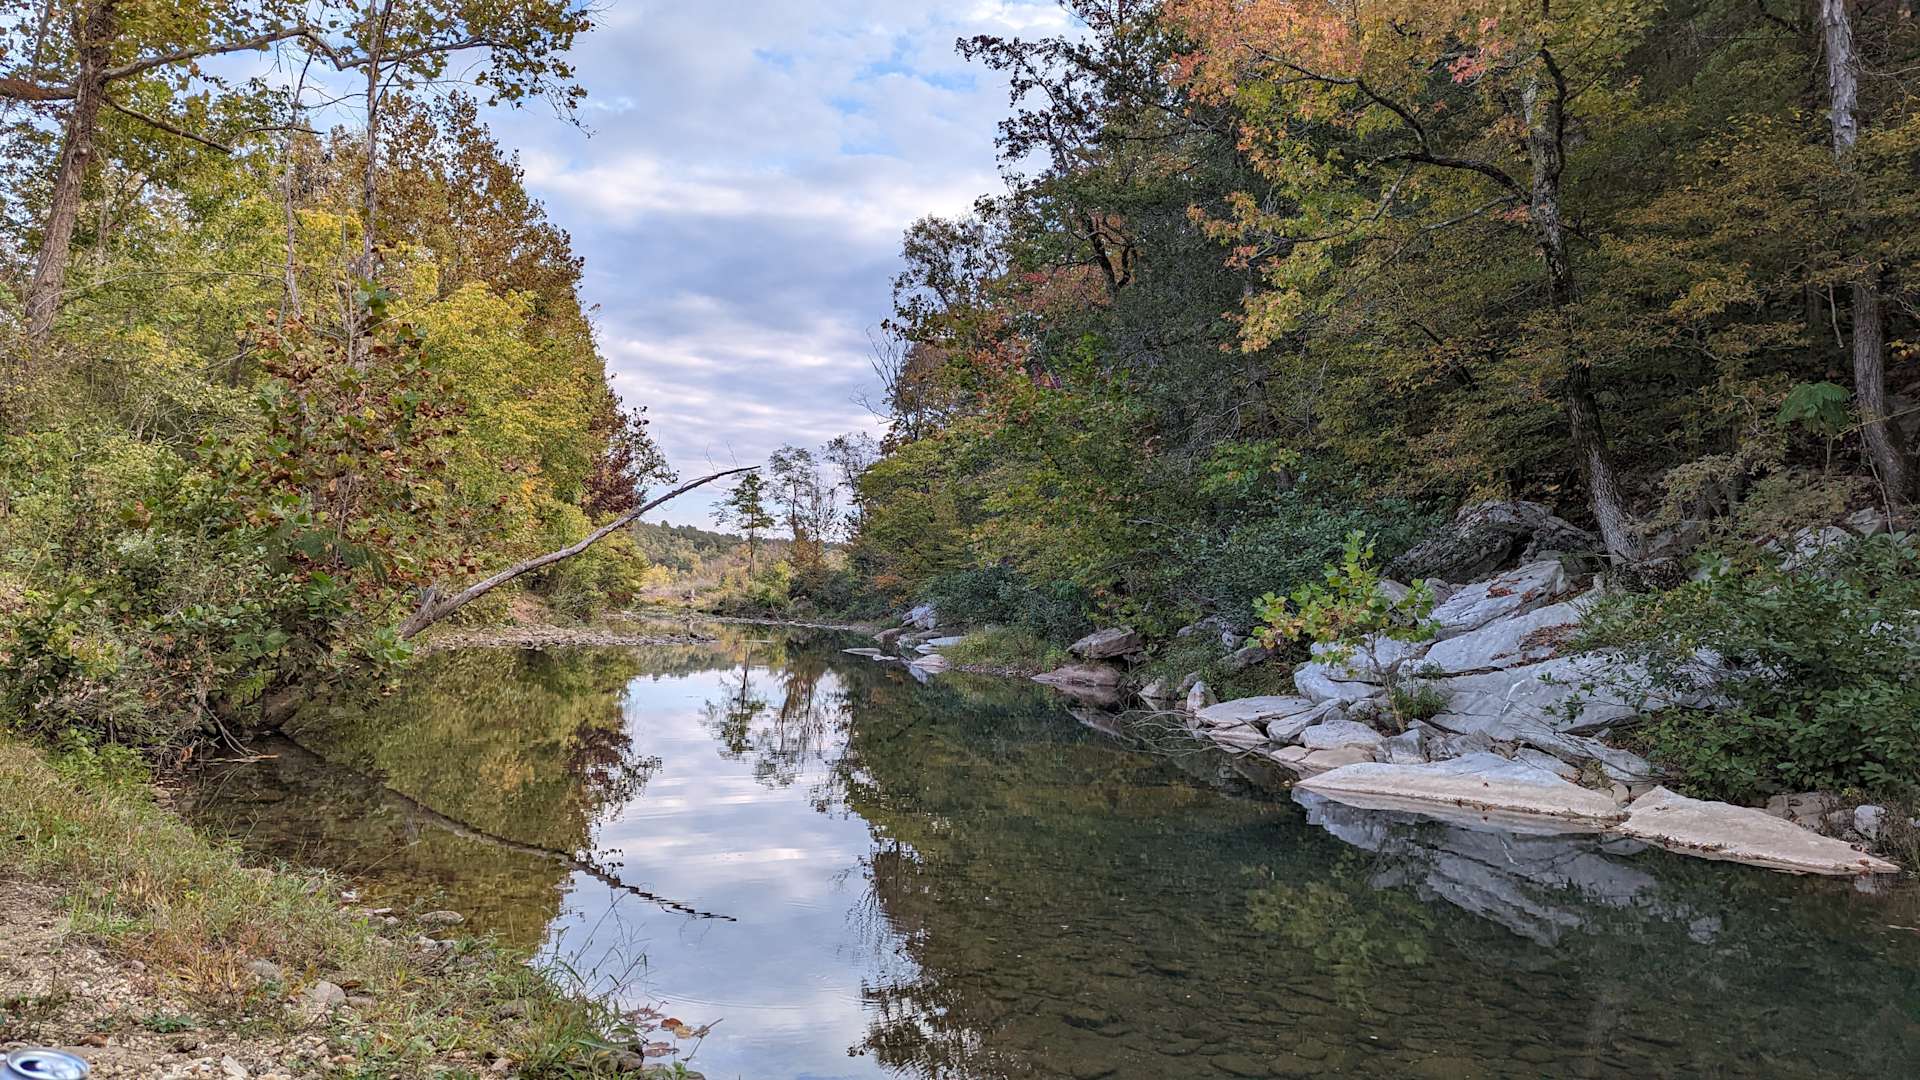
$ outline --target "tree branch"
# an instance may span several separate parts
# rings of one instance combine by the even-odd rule
[[[199,143],[226,154],[234,153],[232,147],[202,136],[177,126],[165,120],[142,113],[109,98],[102,98],[107,105],[119,112],[158,129],[188,140]]]
[[[401,640],[409,639],[496,588],[528,573],[579,555],[596,543],[655,508],[683,494],[716,480],[735,474],[757,471],[758,465],[714,473],[689,482],[632,510],[627,511],[572,545],[511,566],[451,596],[442,597],[435,586],[430,586],[423,595],[419,609],[399,626],[398,631]]]

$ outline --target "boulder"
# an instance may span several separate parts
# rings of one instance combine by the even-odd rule
[[[1160,703],[1172,700],[1173,696],[1165,679],[1161,678],[1153,680],[1139,690],[1138,694],[1141,699],[1151,703]]]
[[[1801,873],[1840,876],[1897,873],[1899,866],[1858,851],[1841,841],[1822,836],[1760,810],[1687,798],[1659,786],[1635,799],[1628,808],[1628,818],[1616,828],[1619,833],[1688,855]]]
[[[1224,616],[1215,614],[1178,629],[1175,636],[1183,639],[1197,634],[1204,637],[1217,638],[1221,633],[1231,631],[1232,623]]]
[[[1300,744],[1311,750],[1324,750],[1348,747],[1361,747],[1370,751],[1369,755],[1385,741],[1381,734],[1367,725],[1344,719],[1331,719],[1306,728],[1299,735]]]
[[[1220,668],[1229,674],[1243,671],[1251,667],[1264,662],[1272,657],[1272,651],[1258,644],[1252,644],[1236,650],[1225,657],[1219,663]]]
[[[1316,662],[1300,665],[1294,672],[1293,679],[1296,689],[1304,696],[1316,702],[1338,701],[1344,703],[1361,701],[1379,694],[1381,690],[1377,685],[1335,679],[1328,665]]]
[[[1116,687],[1122,682],[1124,675],[1120,669],[1105,664],[1079,664],[1066,666],[1053,671],[1033,676],[1033,681],[1056,686],[1077,686]]]
[[[1074,642],[1068,649],[1072,654],[1086,660],[1095,661],[1121,656],[1138,651],[1144,646],[1141,636],[1131,628],[1117,627],[1098,630]]]
[[[1469,633],[1496,620],[1526,613],[1547,605],[1568,591],[1571,582],[1559,561],[1550,560],[1531,563],[1499,576],[1463,587],[1433,609],[1430,616],[1437,637],[1442,640]]]
[[[346,991],[330,981],[320,980],[311,984],[302,992],[296,1007],[297,1014],[310,1023],[320,1020],[347,1001]]]
[[[1517,562],[1534,562],[1546,555],[1584,553],[1601,549],[1598,537],[1559,518],[1542,504],[1524,501],[1476,503],[1462,508],[1451,525],[1442,528],[1388,565],[1389,576],[1398,580],[1431,579],[1457,582],[1475,580]]]
[[[891,628],[875,634],[874,638],[882,650],[892,650],[898,641],[906,632],[906,628]]]
[[[1853,532],[1861,536],[1874,536],[1888,531],[1888,519],[1884,512],[1877,508],[1868,507],[1850,514],[1844,520],[1844,525]]]
[[[1376,752],[1376,760],[1392,764],[1420,764],[1429,761],[1426,746],[1428,728],[1416,724],[1400,734],[1384,740]]]
[[[1519,719],[1543,722],[1558,731],[1586,732],[1600,729],[1657,707],[1643,668],[1597,654],[1579,654],[1503,670],[1433,680],[1432,685],[1448,697],[1447,715]],[[1438,723],[1449,730],[1468,730],[1457,723]]]
[[[1886,812],[1883,806],[1865,804],[1854,808],[1851,817],[1851,823],[1855,832],[1870,841],[1877,840],[1882,830]]]
[[[1217,699],[1213,692],[1204,681],[1196,681],[1188,691],[1186,699],[1186,708],[1191,712],[1197,713],[1210,706],[1217,703]]]
[[[913,607],[906,614],[903,620],[905,626],[927,631],[933,630],[939,626],[939,618],[937,608],[932,604],[921,604]]]
[[[1583,598],[1549,605],[1512,617],[1497,619],[1477,629],[1436,643],[1425,654],[1422,670],[1446,674],[1509,668],[1550,659],[1558,650],[1558,646],[1570,636],[1589,604]]]
[[[1625,816],[1609,796],[1574,785],[1551,771],[1489,753],[1474,753],[1441,763],[1406,765],[1371,762],[1347,766],[1303,782],[1300,787],[1343,803],[1371,808],[1417,811],[1423,806],[1462,807],[1489,814],[1553,818],[1598,828],[1613,824]]]
[[[1197,671],[1192,671],[1183,676],[1178,687],[1178,695],[1183,697],[1189,693],[1194,685],[1202,681],[1201,673]]]
[[[1426,642],[1402,641],[1380,635],[1371,635],[1359,642],[1315,643],[1310,648],[1311,657],[1325,668],[1329,677],[1337,680],[1383,684],[1391,674],[1424,655],[1428,647]]]
[[[1853,534],[1840,527],[1830,525],[1818,528],[1807,528],[1796,531],[1787,540],[1781,568],[1789,572],[1813,565],[1833,550],[1851,544],[1855,538]],[[1778,544],[1769,546],[1779,549]]]

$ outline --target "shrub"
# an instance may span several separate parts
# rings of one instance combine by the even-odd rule
[[[1894,793],[1913,792],[1920,777],[1920,555],[1909,536],[1874,537],[1842,546],[1790,571],[1771,558],[1716,559],[1701,578],[1664,593],[1612,597],[1590,612],[1579,646],[1618,649],[1622,661],[1644,665],[1657,695],[1665,700],[1700,700],[1704,670],[1713,671],[1713,707],[1671,707],[1650,721],[1644,737],[1654,757],[1678,771],[1685,784],[1706,794],[1745,800],[1781,790],[1860,788]]]
[[[1043,586],[1032,584],[1012,569],[1002,566],[946,572],[931,579],[920,593],[921,599],[934,604],[944,622],[971,625],[995,625],[1021,628],[1051,642],[1074,641],[1092,628],[1089,598],[1084,591],[1068,582],[1053,582]]]
[[[1382,580],[1375,563],[1375,546],[1365,533],[1357,530],[1347,536],[1340,561],[1323,569],[1321,582],[1302,584],[1286,599],[1269,592],[1254,603],[1258,622],[1257,636],[1270,648],[1288,640],[1347,646],[1383,638],[1405,641],[1426,640],[1434,631],[1427,618],[1434,605],[1434,593],[1422,582],[1415,581],[1404,596],[1394,597],[1381,588]]]
[[[1024,628],[991,626],[966,635],[961,642],[944,650],[944,655],[955,664],[1011,670],[1029,674],[1052,670],[1068,662],[1068,653],[1057,644],[1053,644]]]

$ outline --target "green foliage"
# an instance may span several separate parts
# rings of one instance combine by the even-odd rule
[[[1285,642],[1304,641],[1352,648],[1355,644],[1382,638],[1403,641],[1420,641],[1430,638],[1435,630],[1427,618],[1435,604],[1434,593],[1421,581],[1412,582],[1407,593],[1397,598],[1384,589],[1375,560],[1374,544],[1358,529],[1347,536],[1340,564],[1324,567],[1324,582],[1303,584],[1287,599],[1268,593],[1255,602],[1256,636],[1271,649]]]
[[[1784,424],[1797,424],[1824,437],[1831,439],[1843,433],[1852,424],[1852,414],[1849,407],[1850,395],[1846,389],[1830,382],[1799,383],[1789,391],[1778,410],[1777,419]]]
[[[996,625],[1028,631],[1046,641],[1059,643],[1073,641],[1093,628],[1087,596],[1071,583],[1057,581],[1044,585],[1035,585],[1007,566],[997,566],[980,569],[954,571],[931,578],[920,592],[920,600],[934,604],[945,624],[961,626]]]
[[[1613,597],[1590,613],[1581,646],[1618,649],[1622,660],[1645,665],[1659,701],[1674,703],[1649,722],[1645,737],[1656,760],[1676,770],[1691,788],[1707,795],[1748,799],[1779,791],[1860,789],[1911,794],[1920,776],[1920,648],[1913,620],[1920,607],[1920,552],[1907,535],[1871,537],[1824,553],[1805,566],[1789,571],[1773,559],[1715,560],[1702,578],[1665,593]],[[1703,693],[1721,700],[1702,703]]]
[[[957,644],[941,651],[953,664],[1024,674],[1034,674],[1055,669],[1069,662],[1070,656],[1059,643],[1049,641],[1028,628],[989,626],[969,633]]]

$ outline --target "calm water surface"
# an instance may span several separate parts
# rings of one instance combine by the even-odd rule
[[[1246,765],[1066,704],[1025,684],[948,675],[923,686],[902,669],[840,654],[848,639],[731,632],[718,645],[535,653],[479,651],[433,657],[393,691],[312,709],[265,761],[209,767],[186,799],[191,817],[260,851],[342,870],[395,903],[455,907],[482,929],[544,952],[640,1004],[661,1004],[691,1024],[722,1020],[692,1064],[710,1077],[786,1078],[1635,1077],[1912,1077],[1920,1070],[1920,899],[1688,860],[1583,836],[1511,836],[1291,801]]]

